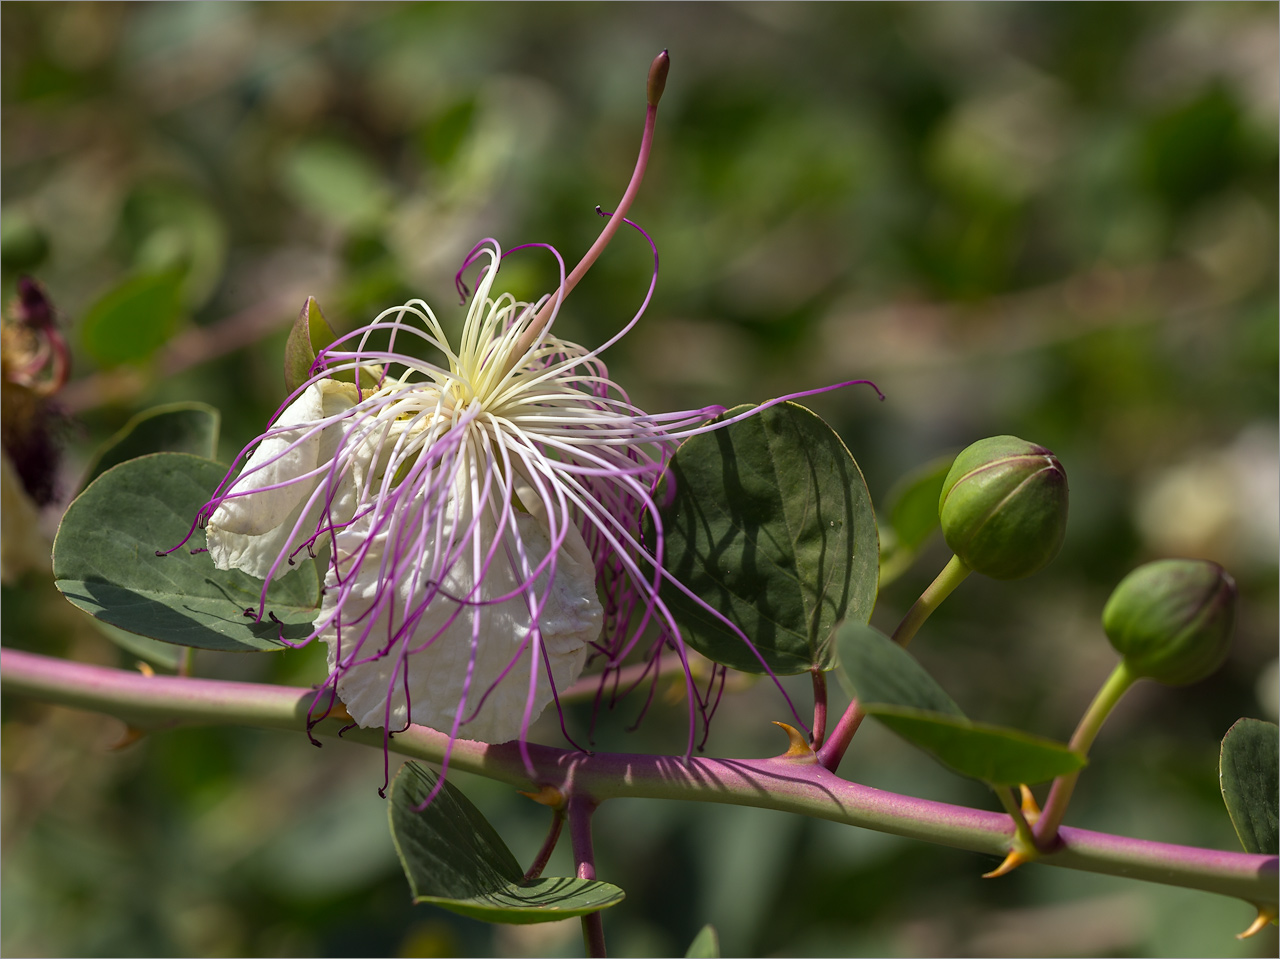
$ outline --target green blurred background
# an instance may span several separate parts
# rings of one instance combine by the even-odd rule
[[[1162,840],[1239,848],[1216,788],[1217,741],[1239,715],[1276,719],[1277,553],[1277,4],[251,4],[7,3],[0,7],[3,298],[24,271],[39,278],[60,310],[75,352],[75,377],[64,391],[62,495],[72,495],[96,447],[140,410],[165,401],[202,400],[222,409],[224,460],[259,433],[284,395],[280,359],[289,322],[310,293],[340,329],[415,295],[457,320],[451,275],[477,239],[554,243],[571,261],[585,249],[627,180],[641,130],[645,70],[662,47],[673,56],[650,174],[631,215],[655,237],[663,261],[657,294],[640,328],[609,355],[613,373],[646,409],[749,402],[853,377],[873,378],[888,400],[859,387],[813,400],[859,460],[878,505],[903,472],[988,434],[1013,433],[1055,449],[1073,484],[1067,547],[1049,569],[1022,583],[968,582],[916,639],[915,651],[971,715],[1064,739],[1113,661],[1097,621],[1109,588],[1137,562],[1172,554],[1218,559],[1239,579],[1242,609],[1233,657],[1214,678],[1184,690],[1138,687],[1103,731],[1067,823]],[[381,756],[373,750],[246,730],[180,729],[112,750],[125,731],[114,720],[8,699],[3,703],[3,954],[8,955],[580,955],[577,923],[495,929],[411,903],[386,828]],[[597,815],[599,873],[629,894],[604,920],[615,955],[681,954],[704,921],[717,923],[727,955],[1275,955],[1275,929],[1238,944],[1252,910],[1228,899],[1035,866],[986,882],[987,858],[761,810],[619,800]],[[3,643],[107,664],[135,664],[56,594],[39,564],[4,584]],[[623,233],[564,308],[561,335],[597,344],[633,314],[652,263],[641,238]],[[870,785],[993,808],[992,798],[868,723],[841,772]],[[789,717],[777,691],[762,683],[725,699],[707,747],[712,755],[766,755],[785,746],[767,719]],[[525,862],[541,842],[546,812],[502,786],[460,781]],[[195,656],[197,674],[307,684],[321,677],[322,659],[312,653]],[[639,734],[624,734],[638,703],[605,719],[597,741],[610,749],[681,751],[684,709],[656,707]],[[873,622],[890,629],[947,557],[936,541],[911,571],[884,591]],[[512,290],[526,297],[551,289],[547,257],[529,253],[503,267]]]

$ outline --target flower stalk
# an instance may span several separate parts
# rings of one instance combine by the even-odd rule
[[[912,606],[891,637],[896,642],[905,647],[932,613],[967,577],[972,570],[954,554],[948,563]],[[844,712],[830,736],[817,750],[818,762],[833,773],[838,767],[865,715],[860,709],[858,701],[855,697]]]
[[[895,630],[891,638],[905,648],[922,625],[951,593],[967,578],[972,570],[957,556],[953,555],[949,562],[916,601]]]
[[[546,838],[533,862],[523,876],[523,880],[527,882],[539,878],[546,867],[557,844],[561,834],[565,816],[563,809],[555,808],[552,813],[553,818]]]
[[[1069,742],[1069,748],[1086,756],[1103,724],[1117,703],[1138,678],[1123,661],[1118,664],[1100,689],[1079,722]],[[1054,780],[1047,800],[1036,828],[1036,845],[1043,849],[1051,849],[1057,840],[1060,826],[1081,771],[1077,770]]]

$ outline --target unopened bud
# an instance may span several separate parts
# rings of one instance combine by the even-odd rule
[[[1229,648],[1234,625],[1237,589],[1232,577],[1218,564],[1203,560],[1171,559],[1147,563],[1128,574],[1117,586],[1104,608],[1102,622],[1107,636],[1132,673],[1171,685],[1184,685],[1206,678],[1223,663]]]
[[[1049,563],[1059,552],[1064,536],[1068,509],[1068,487],[1064,469],[1050,450],[1007,435],[988,438],[971,445],[958,455],[945,480],[939,503],[940,521],[947,545],[969,568],[996,579],[1015,579],[1034,573]]]
[[[668,51],[664,49],[653,61],[650,68],[647,84],[647,102],[652,107],[656,107],[664,91],[670,65],[670,59]]]

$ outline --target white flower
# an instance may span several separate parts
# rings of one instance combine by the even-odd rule
[[[277,416],[273,429],[258,440],[256,450],[243,469],[236,494],[224,497],[208,523],[207,536],[210,553],[219,569],[238,569],[262,579],[275,572],[280,555],[297,545],[301,531],[314,531],[324,510],[350,521],[355,505],[355,485],[353,476],[330,477],[330,468],[342,438],[342,422],[358,400],[355,385],[327,379],[311,382],[297,399]]]
[[[555,306],[490,296],[501,255],[496,245],[483,245],[467,261],[486,260],[455,352],[430,308],[419,300],[391,310],[322,353],[323,371],[307,384],[260,439],[238,477],[206,507],[209,547],[216,564],[267,579],[283,574],[299,551],[330,549],[325,591],[313,634],[329,646],[330,682],[359,725],[394,728],[416,721],[467,738],[501,741],[521,736],[558,693],[577,679],[592,647],[616,668],[656,623],[656,652],[678,631],[657,594],[662,571],[640,540],[645,515],[657,516],[652,491],[681,430],[702,425],[722,407],[652,418],[631,406],[594,352],[550,335]],[[369,381],[371,369],[380,376],[375,388],[356,389]],[[534,317],[546,305],[550,322]]]

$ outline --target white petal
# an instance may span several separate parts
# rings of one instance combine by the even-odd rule
[[[528,636],[531,617],[526,595],[518,593],[510,599],[490,605],[467,606],[447,625],[458,607],[450,599],[437,597],[419,621],[410,645],[418,646],[443,629],[431,646],[406,658],[412,722],[449,732],[459,712],[468,668],[474,654],[474,670],[461,718],[468,719]],[[536,581],[536,593],[548,594],[538,622],[557,690],[564,690],[578,678],[587,655],[587,644],[599,636],[603,621],[590,555],[578,531],[571,527],[557,558],[555,576],[548,589],[546,570]],[[403,726],[406,716],[403,669],[397,674],[398,644],[383,658],[340,670],[338,693],[355,720],[362,726]],[[519,737],[529,696],[530,642],[515,665],[488,696],[475,719],[458,728],[461,738],[500,743]],[[361,563],[359,584],[342,604],[343,624],[351,624],[372,606],[379,592],[376,578],[386,534],[380,534]],[[500,546],[477,594],[485,601],[514,591],[522,579],[513,567],[505,549]],[[514,517],[529,563],[536,566],[552,547],[543,518],[521,512]],[[469,594],[475,582],[471,563],[457,563],[442,579],[443,591],[454,596]],[[389,616],[385,608],[378,615],[356,659],[368,658],[387,645]],[[540,654],[530,720],[537,718],[553,698]],[[413,587],[411,574],[398,576],[394,614],[398,623],[410,593],[417,604],[426,593]],[[348,658],[366,623],[343,626],[342,657]],[[364,517],[339,536],[338,551],[360,544]],[[320,621],[332,611],[338,589],[331,569]],[[320,634],[329,647],[330,671],[336,670],[337,634],[332,626]],[[480,619],[479,642],[472,653],[473,616]],[[492,518],[478,535],[497,535]],[[430,556],[418,557],[419,569],[430,569]],[[514,556],[514,537],[508,530],[507,540]],[[387,702],[390,695],[391,707],[388,723]]]
[[[314,533],[324,506],[324,497],[314,504],[296,536],[292,533],[312,493],[328,479],[324,473],[295,482],[288,482],[332,460],[344,433],[345,423],[335,424],[303,439],[307,429],[325,418],[351,408],[356,400],[354,385],[325,379],[309,386],[277,419],[272,427],[298,427],[262,440],[232,487],[232,492],[255,491],[225,499],[217,508],[207,524],[208,547],[216,565],[223,569],[239,569],[263,579],[282,552],[296,548]],[[343,476],[331,503],[335,521],[345,521],[354,514],[355,488],[352,475]],[[289,484],[273,489],[262,489],[282,482]]]

